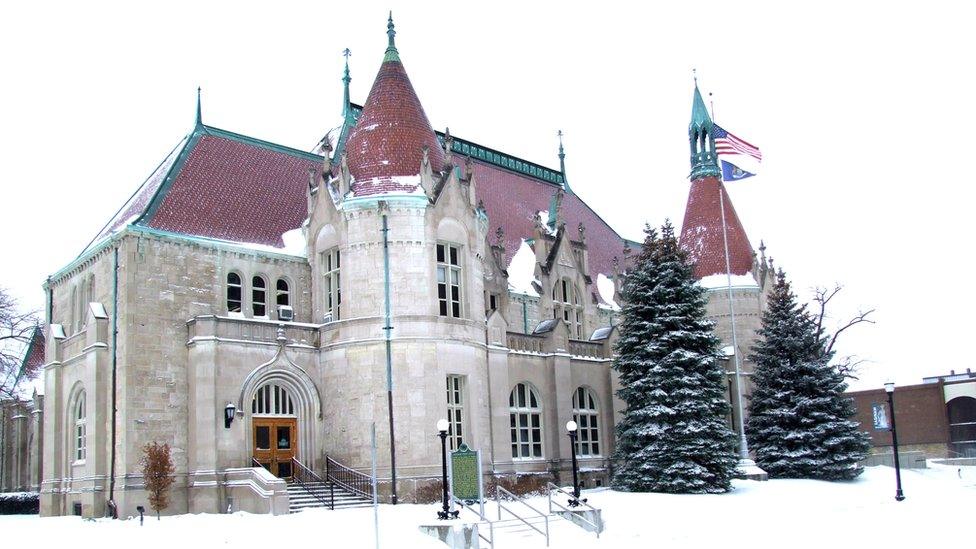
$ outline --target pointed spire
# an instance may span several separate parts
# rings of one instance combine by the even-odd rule
[[[697,76],[695,73],[692,113],[688,131],[691,156],[690,158],[691,168],[690,178],[694,180],[709,176],[719,177],[720,173],[718,165],[713,132],[713,123],[703,99],[697,83]]]
[[[566,176],[565,163],[565,156],[562,137],[563,137],[563,132],[558,129],[557,134],[559,141],[559,150],[558,155],[560,162],[560,171],[562,175],[563,181],[563,187],[566,192],[572,194],[572,191],[568,183],[568,180]]]
[[[348,119],[351,114],[350,85],[351,79],[349,65],[349,57],[351,56],[351,52],[349,48],[343,49],[343,55],[345,58],[345,62],[344,75],[342,79],[344,88],[343,105],[343,117],[348,123]]]
[[[344,145],[344,151],[348,153],[349,170],[355,181],[352,188],[357,196],[389,192],[410,191],[415,187],[406,179],[420,174],[425,145],[430,167],[436,172],[442,169],[445,163],[445,153],[432,128],[407,74],[393,41],[394,33],[392,19],[389,19],[389,45],[362,110]]]
[[[396,36],[395,26],[392,19],[392,11],[390,11],[387,28],[388,40],[388,46],[384,58],[384,62],[389,61],[400,61],[398,51],[395,45],[395,34]]]
[[[197,93],[197,101],[195,122],[195,126],[198,127],[203,125],[202,120],[201,97],[201,87],[198,86]]]

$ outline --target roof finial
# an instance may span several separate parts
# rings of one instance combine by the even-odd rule
[[[343,113],[344,118],[348,118],[351,110],[349,86],[351,81],[349,66],[349,57],[351,56],[351,52],[349,48],[345,48],[342,53],[345,59],[344,75],[342,79],[344,86]]]
[[[567,181],[565,166],[565,156],[562,138],[564,133],[558,129],[557,134],[559,141],[559,151],[558,155],[560,162],[560,171],[562,175],[563,183],[563,187],[566,192],[573,193]]]
[[[697,87],[697,69],[695,68],[693,68],[693,78],[696,89]]]
[[[197,126],[203,126],[202,121],[201,98],[201,87],[198,86],[197,93],[197,102],[195,124]]]
[[[713,121],[715,120],[714,109],[713,95],[712,92],[709,92],[710,108],[711,113],[711,117]]]
[[[395,45],[395,34],[396,36],[395,26],[392,19],[392,11],[390,11],[387,28],[388,40],[388,47],[383,61],[399,61],[398,52]]]

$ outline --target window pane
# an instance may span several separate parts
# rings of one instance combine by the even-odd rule
[[[458,253],[458,249],[454,246],[450,247],[450,263],[453,265],[459,265]]]
[[[441,263],[445,261],[444,245],[440,244],[439,243],[436,247],[436,260]]]
[[[278,426],[277,429],[277,433],[276,437],[277,441],[277,449],[291,449],[291,431],[290,427],[284,426]]]
[[[270,428],[267,426],[259,426],[256,428],[255,439],[255,445],[257,449],[266,450],[270,450]]]

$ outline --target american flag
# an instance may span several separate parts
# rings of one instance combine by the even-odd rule
[[[739,138],[714,123],[713,130],[717,155],[746,155],[752,157],[761,162],[762,156],[759,148]]]

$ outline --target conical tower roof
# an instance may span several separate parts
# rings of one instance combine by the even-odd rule
[[[692,180],[681,233],[680,244],[690,255],[695,264],[695,277],[700,279],[713,274],[726,274],[725,248],[723,239],[722,216],[719,192],[724,203],[725,219],[729,252],[729,266],[733,275],[744,275],[751,272],[753,264],[753,250],[745,230],[737,214],[730,198],[720,179],[712,175]]]
[[[427,146],[430,163],[436,172],[444,165],[444,154],[401,61],[394,42],[395,32],[391,16],[388,25],[389,44],[382,63],[355,128],[351,131],[345,146],[348,157],[349,170],[354,179],[352,188],[356,197],[391,192],[409,192],[417,188],[423,155],[423,147]]]

